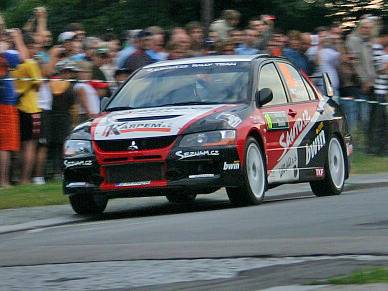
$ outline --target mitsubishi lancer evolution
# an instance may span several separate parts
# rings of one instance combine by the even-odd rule
[[[110,100],[104,104],[102,111],[97,117],[76,127],[66,141],[64,151],[64,193],[69,196],[71,206],[78,214],[94,214],[104,212],[109,198],[128,197],[165,196],[172,203],[187,203],[193,201],[198,194],[208,194],[224,187],[231,202],[236,205],[254,205],[262,202],[267,189],[281,184],[309,182],[312,190],[318,196],[337,195],[342,191],[350,169],[349,158],[352,152],[352,143],[346,120],[337,103],[333,101],[330,80],[323,74],[323,90],[318,90],[307,76],[301,73],[287,60],[266,55],[249,56],[211,56],[159,62],[142,68],[133,74]]]

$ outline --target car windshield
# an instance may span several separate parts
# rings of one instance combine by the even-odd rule
[[[145,68],[141,70],[126,83],[121,90],[117,93],[112,101],[105,110],[111,111],[117,108],[137,108],[182,105],[233,103],[246,102],[248,94],[248,86],[250,62],[212,62],[210,63],[204,63],[186,64]]]

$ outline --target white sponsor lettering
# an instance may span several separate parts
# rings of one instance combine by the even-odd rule
[[[229,163],[225,162],[224,161],[223,170],[227,171],[225,170],[239,170],[240,166],[239,162],[236,162],[228,164]]]
[[[176,156],[180,157],[179,160],[180,160],[193,157],[208,156],[219,156],[219,151],[217,150],[204,150],[202,151],[192,151],[188,152],[178,151],[174,154],[176,154]]]
[[[319,168],[315,169],[316,176],[319,177],[323,177],[324,175],[324,169],[322,168]]]
[[[93,162],[92,160],[85,160],[73,161],[69,161],[65,160],[64,162],[64,166],[67,168],[73,167],[76,166],[90,166],[94,163]]]
[[[225,120],[231,127],[235,128],[242,122],[241,118],[235,115],[228,113],[221,113],[221,114],[217,116],[217,119]]]
[[[121,183],[117,183],[114,185],[120,187],[131,186],[137,186],[148,185],[152,182],[150,181],[140,181],[138,182],[133,182]]]
[[[312,159],[316,156],[321,149],[322,149],[326,142],[325,139],[325,134],[323,129],[315,138],[311,145],[307,145],[306,148],[306,165],[308,165]]]
[[[303,130],[308,124],[310,122],[311,118],[308,111],[306,110],[305,109],[302,115],[302,118],[297,118],[293,126],[290,130],[286,132],[286,134],[282,133],[282,134],[279,141],[280,145],[284,148],[284,151],[282,155],[283,156],[286,151],[286,149],[290,147],[294,142]]]

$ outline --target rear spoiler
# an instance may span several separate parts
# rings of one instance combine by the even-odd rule
[[[327,97],[332,98],[334,95],[334,91],[329,75],[326,73],[322,73],[321,75],[317,75],[309,76],[309,78],[313,80],[317,79],[321,79],[323,84],[323,92]]]

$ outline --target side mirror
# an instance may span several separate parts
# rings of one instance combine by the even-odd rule
[[[259,91],[256,92],[255,96],[256,106],[259,107],[260,107],[272,101],[273,99],[273,93],[271,89],[267,88],[264,88]]]
[[[323,83],[324,91],[325,95],[329,97],[330,98],[334,96],[334,89],[333,89],[331,81],[329,75],[327,73],[323,73],[322,77],[323,79]]]
[[[105,97],[103,97],[100,103],[100,110],[101,112],[104,111],[104,110],[110,99],[111,98]]]

